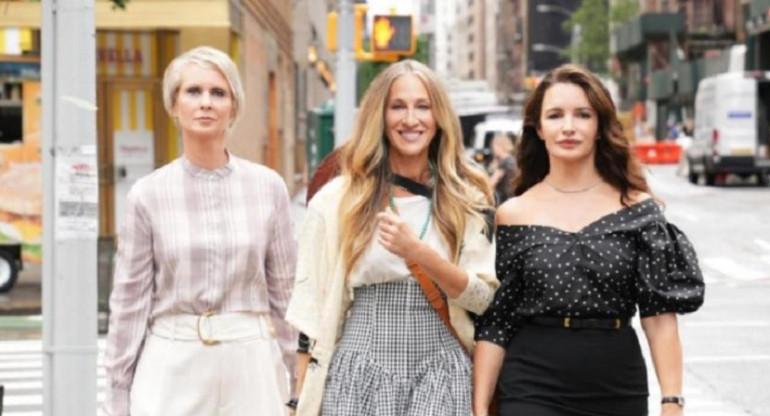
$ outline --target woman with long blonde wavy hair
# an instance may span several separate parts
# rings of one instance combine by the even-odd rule
[[[375,78],[363,99],[354,133],[340,154],[341,175],[324,186],[310,202],[302,232],[295,289],[286,318],[309,339],[299,357],[297,415],[468,415],[471,411],[471,367],[467,352],[473,347],[473,325],[467,312],[482,314],[493,298],[497,283],[494,273],[494,244],[488,218],[493,199],[485,177],[464,159],[459,123],[441,83],[429,68],[409,59],[392,65]]]

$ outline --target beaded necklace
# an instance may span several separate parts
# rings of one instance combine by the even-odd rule
[[[427,232],[428,226],[430,222],[432,214],[431,204],[429,204],[425,220],[422,225],[419,235],[419,239],[422,240]],[[391,209],[395,214],[399,215],[397,207],[395,204],[394,193],[393,188],[393,184],[391,184],[389,190],[389,205]],[[435,175],[434,174],[435,170],[433,165],[431,162],[430,168],[432,179]],[[433,179],[430,180],[433,181]]]

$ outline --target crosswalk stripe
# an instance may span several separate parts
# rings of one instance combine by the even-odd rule
[[[4,403],[3,416],[42,416],[42,354],[33,353],[40,350],[40,341],[2,341],[0,345],[0,364],[13,364],[9,358],[10,355],[36,357],[40,361],[20,363],[25,366],[34,368],[10,368],[6,366],[0,365],[0,384],[4,384],[6,389]],[[746,412],[741,412],[728,403],[714,399],[713,393],[696,387],[691,384],[686,384],[683,394],[688,398],[687,412],[688,416],[747,416]],[[660,395],[656,390],[657,382],[650,370],[650,414],[659,414],[659,406]],[[97,402],[102,404],[106,395],[106,374],[103,366],[99,364],[97,382]],[[686,363],[715,360],[719,357],[693,357]],[[104,342],[99,342],[99,358],[103,358],[104,348]],[[763,355],[752,357],[756,360],[768,360],[770,356]],[[739,359],[744,360],[748,357],[720,357],[728,360]]]
[[[18,371],[8,372],[2,371],[0,378],[0,382],[4,382],[4,380],[24,379],[31,378],[35,378],[42,377],[42,370],[38,371]]]
[[[3,416],[42,416],[43,372],[43,363],[42,342],[38,340],[0,341],[0,384],[4,385],[5,391],[3,402]],[[98,360],[96,386],[98,404],[104,401],[107,382],[103,362],[105,343],[103,339],[98,339]]]
[[[42,360],[35,362],[15,362],[5,363],[0,366],[0,370],[11,369],[35,369],[42,368]]]
[[[704,265],[712,269],[720,272],[737,280],[744,281],[751,281],[764,279],[770,277],[768,273],[756,270],[738,263],[733,259],[725,257],[707,257],[700,260]]]

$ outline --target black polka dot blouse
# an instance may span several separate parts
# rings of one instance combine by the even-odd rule
[[[543,225],[500,225],[497,230],[496,272],[502,283],[490,308],[476,321],[476,340],[489,341],[506,347],[520,324],[528,318],[537,316],[587,318],[631,318],[636,312],[637,305],[642,317],[671,312],[682,313],[696,311],[703,302],[705,288],[695,252],[690,242],[678,228],[666,221],[660,208],[654,200],[649,199],[607,215],[574,233]]]

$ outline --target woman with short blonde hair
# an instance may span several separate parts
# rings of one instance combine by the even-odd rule
[[[244,108],[243,90],[236,66],[226,54],[209,47],[199,47],[173,59],[164,76],[164,105],[180,130],[184,151],[181,157],[136,182],[127,196],[125,220],[119,234],[105,363],[108,383],[104,409],[107,415],[132,416],[287,414],[288,387],[287,370],[293,373],[295,332],[283,319],[293,284],[296,253],[289,198],[285,184],[274,171],[231,155],[224,146],[229,128]]]

